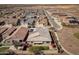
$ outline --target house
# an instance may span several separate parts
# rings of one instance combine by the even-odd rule
[[[67,19],[63,22],[67,25],[78,25],[79,23],[79,21],[76,17],[70,16],[65,18]]]
[[[1,27],[0,30],[0,34],[4,33],[8,28],[6,27]]]
[[[4,40],[3,39],[2,33],[3,33],[9,28],[5,27],[0,27],[0,42]]]
[[[27,39],[27,43],[33,45],[48,45],[46,46],[50,45],[52,40],[51,39],[48,29],[46,27],[44,28],[33,28],[29,30],[31,30],[33,31],[29,31],[29,35]]]
[[[22,43],[20,42],[25,42],[28,36],[28,29],[24,27],[20,27],[20,28],[16,30],[16,32],[12,35],[11,36],[11,37],[5,40],[5,43],[12,44],[15,42]]]
[[[13,34],[17,28],[16,27],[12,27],[10,28],[3,33],[2,34],[3,39],[4,39]]]

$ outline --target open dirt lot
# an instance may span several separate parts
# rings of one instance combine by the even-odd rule
[[[76,38],[73,34],[77,32],[79,32],[79,28],[69,28],[65,27],[59,32],[58,33],[58,37],[59,35],[60,42],[65,49],[70,52],[74,54],[79,54],[79,39]]]

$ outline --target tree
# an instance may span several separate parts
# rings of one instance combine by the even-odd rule
[[[3,22],[0,22],[0,25],[4,25],[5,24],[4,20]]]
[[[17,24],[18,25],[20,25],[20,19],[18,19]]]

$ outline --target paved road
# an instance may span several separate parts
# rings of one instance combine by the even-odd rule
[[[54,16],[52,20],[50,13],[49,15],[49,12],[44,10],[45,13],[48,18],[49,21],[51,25],[51,27],[54,27],[56,29],[62,29],[60,25],[59,25],[53,20],[55,20]],[[58,43],[65,52],[70,55],[74,55],[73,54],[66,50],[61,44],[58,37],[57,32],[56,31],[55,34],[57,38]]]
[[[53,27],[57,30],[61,30],[62,29],[62,25],[58,22],[56,20],[58,19],[52,16],[51,15],[48,11],[44,10],[45,14],[49,20],[49,22],[51,25],[51,27]]]

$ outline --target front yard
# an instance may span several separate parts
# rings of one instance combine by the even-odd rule
[[[33,46],[29,48],[29,51],[33,51],[32,52],[36,51],[45,50],[49,50],[49,47],[47,46]]]
[[[47,46],[31,46],[33,47],[29,47],[29,51],[34,53],[35,54],[40,54],[42,50],[49,50],[49,47]]]

